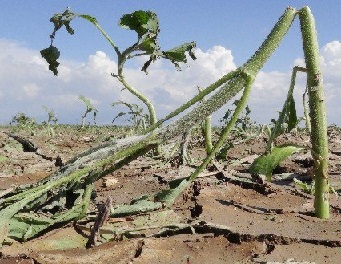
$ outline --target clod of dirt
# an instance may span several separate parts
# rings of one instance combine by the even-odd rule
[[[196,218],[200,216],[202,214],[203,210],[203,206],[198,204],[196,200],[195,203],[194,207],[190,209],[191,215],[192,218]]]

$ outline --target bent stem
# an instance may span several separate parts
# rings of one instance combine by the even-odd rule
[[[245,80],[245,88],[243,92],[243,94],[235,110],[231,119],[227,125],[225,126],[219,139],[210,152],[199,167],[198,167],[190,177],[189,182],[192,182],[202,171],[209,163],[215,156],[218,151],[222,146],[227,138],[230,132],[234,126],[239,116],[243,110],[246,106],[249,95],[251,90],[251,86],[254,80],[254,76],[244,76]]]
[[[323,81],[319,63],[319,50],[315,26],[315,22],[310,10],[309,7],[304,7],[299,12],[299,16],[303,42],[303,48],[307,71],[307,86],[308,90],[311,125],[311,132],[312,154],[314,161],[315,189],[315,202],[314,200],[315,213],[318,218],[328,219],[330,214],[329,210],[329,189],[328,162],[328,151],[327,128],[326,113],[323,89]]]
[[[293,96],[293,93],[295,85],[296,75],[298,71],[302,72],[306,72],[307,71],[304,67],[295,66],[293,69],[291,79],[290,87],[288,92],[287,97],[279,116],[278,120],[277,120],[273,129],[270,136],[269,141],[268,141],[266,150],[267,152],[271,152],[273,148],[273,142],[276,137],[281,133],[283,123],[287,114],[289,105],[292,100]],[[271,176],[270,174],[270,178],[271,180]]]
[[[89,19],[89,16],[83,15],[79,15],[79,17],[83,18],[91,22],[101,33],[114,49],[118,57],[118,75],[116,75],[112,74],[113,77],[117,77],[117,78],[123,85],[128,91],[134,95],[145,104],[148,109],[150,118],[150,125],[154,125],[155,124],[157,120],[155,111],[152,103],[145,96],[130,85],[126,81],[123,74],[123,67],[126,61],[137,46],[137,43],[126,49],[125,51],[121,52],[120,51],[114,42],[98,23],[96,19]]]

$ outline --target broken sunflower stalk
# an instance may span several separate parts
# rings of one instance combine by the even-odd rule
[[[227,74],[204,90],[182,106],[168,115],[165,119],[160,120],[150,127],[143,135],[106,143],[83,153],[68,162],[57,171],[39,182],[28,186],[20,186],[11,191],[0,194],[0,243],[6,242],[11,239],[22,241],[36,236],[54,226],[80,219],[86,215],[94,182],[147,152],[159,144],[180,135],[187,130],[200,122],[223,106],[228,101],[243,90],[243,94],[230,121],[223,130],[220,138],[204,161],[189,178],[181,182],[178,187],[162,192],[151,197],[143,197],[134,201],[129,205],[111,209],[111,215],[126,214],[154,210],[165,206],[171,205],[174,201],[200,173],[211,160],[233,127],[238,116],[245,106],[251,87],[256,75],[280,43],[290,27],[297,13],[296,9],[288,7],[267,38],[253,56],[242,66],[235,71]],[[322,172],[322,180],[317,180],[316,185],[327,181],[325,157],[316,142],[324,139],[313,136],[313,147],[316,169]],[[191,111],[168,125],[160,127],[167,120],[176,116],[195,103],[199,103]],[[307,7],[299,11],[303,23],[312,23],[305,17],[310,15],[310,11]],[[315,102],[311,102],[311,100],[319,100],[321,105],[321,97],[315,98],[312,94],[316,92],[315,88],[310,92],[310,108],[315,108]],[[310,75],[309,79],[313,87],[319,84],[318,91],[322,89],[321,82]],[[325,123],[312,119],[312,133],[316,133],[316,121],[320,126]],[[320,107],[310,112],[318,115],[324,109]],[[311,62],[307,62],[307,72],[315,71],[314,67],[309,66]],[[215,91],[211,97],[200,103],[201,99]],[[312,36],[303,34],[303,38],[309,38]],[[316,192],[322,188],[316,186]],[[324,152],[325,142],[322,147]],[[317,205],[322,204],[318,200]]]

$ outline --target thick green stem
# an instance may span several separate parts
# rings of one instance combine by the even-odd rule
[[[183,131],[187,128],[193,126],[202,120],[202,116],[206,116],[210,115],[219,109],[228,101],[245,87],[245,82],[244,78],[246,74],[250,76],[256,76],[258,72],[267,60],[279,45],[285,35],[290,27],[296,15],[296,11],[294,8],[288,7],[266,39],[261,46],[249,60],[244,65],[228,75],[222,77],[226,80],[219,85],[223,86],[213,95],[208,99],[200,104],[189,113],[172,124],[160,129],[159,133],[162,140],[167,140],[167,138],[174,137],[174,135],[179,134],[179,131]],[[182,109],[187,109],[195,101],[202,100],[207,92],[209,92],[209,88],[213,88],[213,86],[205,89],[186,104],[177,110]]]
[[[292,7],[287,7],[285,12],[280,18],[266,39],[255,53],[244,65],[245,70],[249,75],[253,76],[257,75],[259,71],[272,54],[274,50],[278,47],[281,41],[286,34],[290,27],[296,15],[296,10]]]
[[[181,113],[198,102],[203,100],[205,96],[209,94],[224,84],[229,80],[235,75],[236,75],[236,71],[234,71],[226,74],[218,80],[212,84],[207,87],[198,94],[195,96],[190,100],[169,114],[165,117],[166,118],[161,119],[152,126],[148,128],[145,132],[146,133],[147,133],[153,130],[161,125],[165,122]]]
[[[314,204],[315,208],[315,213],[317,217],[326,219],[329,218],[329,188],[328,165],[328,150],[327,129],[326,112],[324,99],[322,74],[320,69],[319,58],[319,50],[317,38],[317,33],[315,27],[315,22],[310,10],[309,7],[304,7],[299,11],[299,15],[303,42],[303,47],[307,71],[307,82],[309,99],[309,103],[311,123],[311,132],[312,154],[314,161],[315,189],[315,200]]]

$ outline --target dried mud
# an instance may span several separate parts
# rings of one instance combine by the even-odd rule
[[[202,173],[198,179],[176,202],[171,208],[165,209],[161,226],[153,226],[153,221],[160,221],[160,213],[154,212],[144,215],[109,219],[108,223],[118,222],[126,228],[135,228],[138,221],[143,222],[146,227],[128,238],[124,234],[118,238],[103,227],[102,231],[107,237],[111,235],[113,240],[89,249],[84,248],[90,232],[85,225],[72,224],[50,231],[42,236],[26,242],[2,246],[0,263],[208,263],[339,263],[341,258],[341,157],[341,130],[336,127],[329,129],[330,164],[329,171],[332,185],[338,194],[331,194],[331,219],[323,220],[314,217],[313,196],[305,193],[293,184],[293,178],[309,182],[311,176],[312,160],[309,151],[305,150],[293,155],[276,168],[272,183],[263,184],[257,183],[248,172],[248,168],[254,159],[264,151],[267,139],[260,135],[247,141],[239,141],[227,153],[226,160],[213,163]],[[10,134],[10,128],[2,128],[0,132],[0,191],[11,188],[11,186],[35,182],[56,170],[61,164],[80,152],[111,138],[119,137],[117,133],[106,129],[78,130],[74,127],[56,131],[56,136],[52,138],[41,132],[33,136],[23,130]],[[134,161],[115,172],[96,182],[93,204],[100,204],[110,195],[114,206],[126,203],[142,195],[155,193],[168,188],[170,181],[188,176],[193,171],[195,166],[173,166],[169,160],[156,159],[146,156]],[[309,147],[309,137],[303,133],[292,133],[284,135],[277,139],[277,144],[292,143]],[[194,143],[191,150],[191,156],[195,157],[193,162],[198,163],[204,154],[203,148]]]

